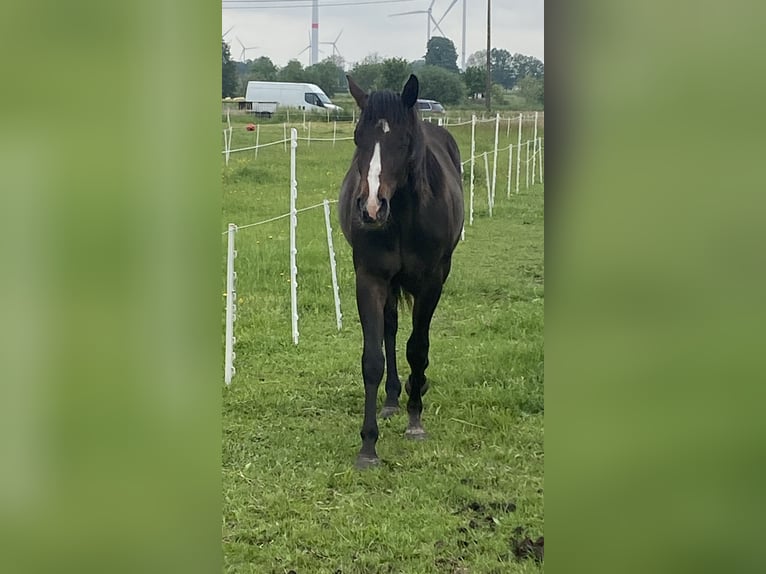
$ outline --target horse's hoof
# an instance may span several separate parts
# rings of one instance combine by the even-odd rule
[[[399,408],[397,404],[397,406],[388,406],[384,405],[381,410],[380,417],[384,419],[388,419],[392,417],[399,412]]]
[[[358,455],[354,466],[358,470],[364,470],[376,467],[380,465],[380,460],[377,456],[373,457],[366,455],[362,455]]]
[[[427,437],[426,431],[421,427],[408,427],[405,432],[405,437],[412,440],[425,440]]]

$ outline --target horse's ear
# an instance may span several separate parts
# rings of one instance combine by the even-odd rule
[[[349,89],[351,94],[357,103],[360,109],[364,109],[366,105],[368,97],[367,93],[358,86],[349,75],[346,75],[348,82]]]
[[[401,96],[404,105],[408,108],[413,106],[417,99],[419,91],[419,83],[417,77],[411,74],[403,89]]]

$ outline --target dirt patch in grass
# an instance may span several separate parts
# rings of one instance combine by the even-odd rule
[[[514,531],[517,537],[512,537],[510,541],[513,554],[515,555],[518,560],[532,559],[541,564],[544,558],[544,537],[541,536],[534,540],[528,536],[524,536],[523,527],[517,527]]]

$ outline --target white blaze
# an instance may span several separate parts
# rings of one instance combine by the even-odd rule
[[[376,142],[368,171],[367,179],[369,192],[367,203],[367,210],[371,218],[375,219],[379,207],[378,194],[380,183],[381,166],[380,143]]]

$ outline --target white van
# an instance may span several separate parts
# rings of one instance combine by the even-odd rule
[[[278,107],[285,107],[296,108],[300,110],[337,113],[343,109],[333,104],[324,92],[316,85],[307,83],[274,82],[262,81],[249,81],[246,89],[245,100],[251,110],[256,113],[270,116]]]

